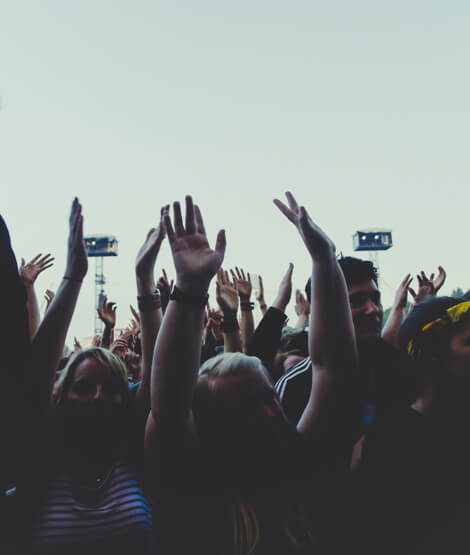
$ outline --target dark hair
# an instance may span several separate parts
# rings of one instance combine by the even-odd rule
[[[377,286],[378,282],[378,271],[371,261],[364,260],[353,257],[341,257],[337,259],[342,270],[348,287],[351,285],[373,280]],[[311,279],[310,277],[307,283],[305,289],[309,302],[311,302]]]
[[[278,350],[283,353],[294,351],[298,351],[298,355],[308,356],[308,333],[303,329],[290,328],[286,328],[282,333],[280,342]]]

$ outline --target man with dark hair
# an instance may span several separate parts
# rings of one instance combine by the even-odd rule
[[[381,339],[383,311],[378,286],[378,273],[372,262],[350,257],[344,257],[339,260],[347,284],[349,299],[358,347],[361,373],[359,386],[364,406],[364,422],[365,426],[374,421],[378,410],[386,410],[397,405],[405,406],[413,402],[417,395],[419,386],[408,358],[392,346]],[[312,363],[308,356],[277,381],[275,388],[279,395],[285,413],[294,423],[298,421],[307,401],[312,381]],[[305,290],[310,302],[311,284],[308,280]]]

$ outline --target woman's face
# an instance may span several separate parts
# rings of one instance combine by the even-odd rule
[[[448,366],[450,375],[457,377],[461,377],[470,378],[470,320],[464,323],[452,337],[450,341],[449,356]]]
[[[87,358],[79,363],[75,369],[73,378],[66,396],[68,401],[87,403],[94,401],[104,401],[108,403],[118,404],[122,404],[122,396],[118,379],[110,374],[98,361],[92,358]]]

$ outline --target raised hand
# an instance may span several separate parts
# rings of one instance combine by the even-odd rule
[[[406,308],[408,291],[412,291],[410,285],[413,279],[410,274],[407,274],[402,281],[399,286],[396,292],[394,303],[394,307],[401,309]]]
[[[55,296],[55,293],[52,291],[48,289],[47,289],[45,293],[44,297],[46,301],[46,312],[49,307],[51,303]]]
[[[295,299],[296,302],[295,307],[295,311],[297,316],[308,316],[310,313],[310,304],[309,302],[299,289],[297,289]]]
[[[226,244],[225,234],[224,230],[219,231],[214,251],[209,246],[199,206],[194,206],[192,196],[186,196],[186,216],[185,225],[183,225],[180,202],[173,203],[174,215],[172,223],[168,210],[164,210],[164,221],[174,261],[177,277],[177,288],[184,292],[197,295],[206,294],[210,281],[221,265],[224,257]]]
[[[95,347],[99,347],[101,344],[101,336],[100,334],[97,334],[93,337],[92,341],[92,345]]]
[[[73,202],[69,222],[69,230],[68,249],[66,271],[65,277],[77,281],[82,281],[87,272],[88,266],[88,261],[83,239],[83,223],[82,206],[76,197]]]
[[[438,292],[444,283],[446,279],[446,273],[442,266],[438,266],[438,276],[437,274],[436,278],[434,273],[431,274],[430,279],[433,285],[435,295]]]
[[[228,273],[223,271],[223,269],[219,269],[217,273],[216,292],[216,299],[220,309],[224,312],[231,311],[236,313],[238,309],[239,295],[234,283],[231,282],[228,276]]]
[[[258,278],[258,282],[259,288],[258,293],[256,297],[256,299],[259,303],[261,305],[265,304],[264,293],[264,289],[263,280],[261,275],[259,275]]]
[[[236,266],[235,271],[230,270],[233,280],[239,296],[242,301],[249,302],[251,297],[252,289],[252,284],[251,282],[250,273],[245,274],[244,270],[237,267]]]
[[[136,259],[136,275],[139,294],[152,294],[155,288],[154,281],[154,269],[156,261],[160,248],[165,236],[165,228],[161,219],[159,226],[151,229],[148,233],[145,241],[139,250]],[[161,218],[165,209],[168,210],[168,206],[161,209]]]
[[[294,267],[292,263],[289,263],[288,269],[286,273],[282,279],[279,287],[278,294],[273,304],[274,307],[284,312],[290,300],[292,292],[292,273]]]
[[[74,338],[74,352],[76,352],[82,350],[82,346],[76,336]]]
[[[274,199],[274,203],[280,210],[296,227],[313,259],[320,258],[327,254],[335,253],[335,247],[330,239],[312,220],[303,206],[299,207],[297,202],[294,197],[290,192],[286,192],[286,196],[289,206],[286,205],[278,199]]]
[[[416,276],[418,281],[418,291],[416,292],[410,286],[408,289],[413,298],[415,304],[417,304],[435,296],[435,291],[433,283],[426,275],[424,271]]]
[[[49,254],[43,256],[39,254],[26,264],[24,258],[21,259],[20,275],[24,283],[28,285],[33,285],[37,278],[40,273],[52,266],[54,262],[54,258]]]
[[[104,324],[105,326],[110,328],[114,328],[116,323],[116,312],[117,306],[115,302],[107,301],[106,295],[103,299],[102,307],[97,309],[98,315],[100,319]]]

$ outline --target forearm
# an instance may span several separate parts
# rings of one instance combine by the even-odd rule
[[[153,353],[156,341],[162,322],[163,315],[161,307],[151,311],[143,311],[139,310],[141,333],[142,361],[142,380],[136,395],[136,400],[143,405],[144,410],[150,410],[150,381]]]
[[[28,320],[29,332],[30,340],[32,340],[39,326],[40,320],[41,320],[38,302],[33,283],[25,283],[26,297],[26,303],[28,314]]]
[[[253,335],[255,330],[253,314],[252,310],[245,309],[241,308],[240,329],[241,343],[243,350],[243,352],[247,352],[248,345]]]
[[[333,252],[313,263],[311,292],[312,296],[309,335],[309,352],[313,366],[312,386],[307,408],[304,412],[298,424],[298,430],[323,435],[329,442],[328,433],[333,438],[332,445],[336,445],[338,439],[345,433],[348,440],[353,437],[359,413],[354,388],[357,383],[357,350],[354,331],[344,276],[337,262]]]
[[[295,328],[300,329],[305,329],[306,325],[307,327],[308,319],[308,315],[306,314],[300,314],[296,323]]]
[[[311,295],[312,301],[311,306],[309,336],[309,354],[315,367],[327,369],[331,373],[339,376],[351,368],[351,363],[357,363],[357,351],[354,330],[344,275],[336,259],[333,251],[314,261],[312,272]]]
[[[224,340],[224,352],[228,353],[231,352],[242,352],[242,345],[236,311],[224,310],[223,315],[222,329]]]
[[[49,404],[56,371],[63,352],[66,337],[79,294],[81,286],[81,281],[64,279],[61,284],[51,304],[34,337],[31,352],[31,358],[37,370],[33,377],[36,390],[34,396],[40,408],[45,408]]]
[[[275,382],[279,376],[272,375],[274,360],[279,344],[284,323],[286,317],[283,311],[273,306],[269,308],[256,329],[248,345],[247,354],[253,356],[259,357]]]
[[[396,345],[397,341],[398,333],[402,323],[404,310],[403,307],[394,306],[391,311],[384,327],[383,327],[381,335],[382,339],[392,345]]]
[[[109,349],[114,340],[114,326],[110,326],[106,324],[105,323],[104,329],[101,340],[101,347],[107,349]]]
[[[151,380],[151,412],[154,422],[160,427],[170,427],[174,425],[183,425],[187,423],[191,408],[193,389],[197,376],[200,360],[204,312],[204,308],[177,301],[170,301],[167,308],[156,342],[153,357]]]

